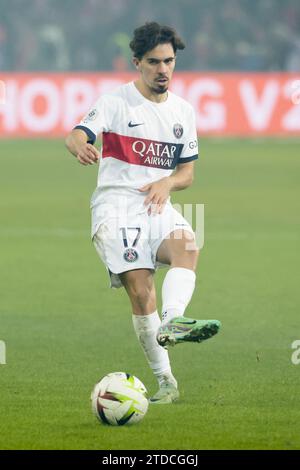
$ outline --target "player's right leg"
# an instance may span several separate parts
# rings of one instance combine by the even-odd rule
[[[148,269],[130,270],[119,275],[131,302],[133,315],[132,318],[134,327],[137,337],[144,352],[149,365],[157,379],[159,384],[159,390],[154,396],[150,398],[150,403],[157,404],[166,404],[171,403],[179,398],[179,393],[177,387],[177,383],[171,371],[170,363],[167,351],[158,344],[156,338],[157,331],[161,323],[156,307],[156,295],[152,272]]]
[[[159,398],[155,396],[149,401],[155,403],[169,403],[178,397],[177,384],[172,374],[167,351],[158,344],[156,338],[157,331],[161,323],[156,307],[155,288],[153,278],[154,267],[147,238],[147,227],[140,216],[131,221],[130,228],[118,220],[108,221],[99,228],[93,240],[96,249],[103,262],[109,271],[111,282],[111,287],[120,287],[124,286],[131,302],[133,315],[132,316],[133,323],[136,334],[150,366],[159,383],[160,392]],[[164,386],[168,383],[169,387]]]

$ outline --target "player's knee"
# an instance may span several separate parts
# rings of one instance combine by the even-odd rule
[[[137,305],[144,305],[148,303],[152,299],[153,295],[153,287],[152,283],[150,283],[132,282],[128,291],[132,302]]]
[[[196,242],[194,238],[188,238],[184,237],[177,246],[176,248],[177,248],[176,252],[185,256],[193,257],[197,257],[199,253],[199,250],[196,244]]]
[[[183,241],[182,246],[182,253],[183,255],[192,259],[197,259],[199,255],[199,250],[197,246],[196,242],[194,238],[186,238],[186,237],[181,241]]]
[[[135,289],[133,293],[133,299],[135,303],[141,306],[146,304],[151,300],[152,294],[152,290],[144,286],[143,286]]]
[[[192,270],[196,270],[199,254],[199,250],[196,246],[195,249],[189,251],[190,255],[191,267]]]
[[[189,248],[188,247],[185,251],[186,257],[187,255],[190,259],[195,261],[196,263],[197,261],[199,256],[200,250],[196,247],[198,246],[194,245]]]
[[[182,245],[182,249],[177,251],[172,254],[171,265],[172,266],[180,266],[185,267],[188,269],[196,270],[198,259],[200,250],[199,250],[194,242],[188,242],[190,243],[183,246]]]

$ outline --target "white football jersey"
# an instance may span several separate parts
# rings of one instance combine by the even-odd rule
[[[94,143],[98,135],[102,132],[102,149],[98,176],[97,187],[92,196],[91,202],[92,216],[92,237],[101,223],[111,217],[117,217],[125,211],[129,213],[141,213],[147,210],[143,203],[147,193],[138,191],[145,185],[154,182],[170,175],[178,164],[189,162],[198,158],[198,145],[194,111],[191,105],[183,99],[168,91],[167,100],[161,103],[155,103],[145,98],[137,89],[133,81],[121,86],[113,92],[102,96],[91,109],[76,128],[84,130],[88,136],[88,142]]]

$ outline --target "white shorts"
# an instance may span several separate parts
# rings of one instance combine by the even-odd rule
[[[191,240],[195,240],[195,235],[191,226],[178,211],[174,209],[169,202],[165,207],[162,214],[149,215],[145,213],[128,216],[125,220],[121,214],[119,218],[111,218],[101,224],[93,238],[93,242],[97,252],[107,269],[110,276],[110,287],[123,287],[118,274],[128,271],[138,269],[147,269],[154,270],[165,265],[156,260],[157,251],[161,243],[165,239],[175,230],[184,230],[191,233]]]

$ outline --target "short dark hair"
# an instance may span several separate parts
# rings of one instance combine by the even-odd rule
[[[174,29],[168,26],[161,25],[156,22],[148,22],[134,30],[134,36],[132,40],[129,45],[135,57],[140,60],[146,53],[154,48],[160,44],[171,43],[173,47],[174,53],[176,53],[177,49],[181,50],[185,48],[185,44]]]

